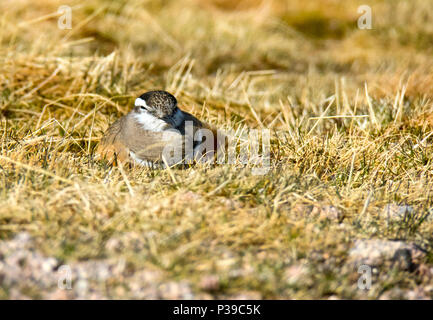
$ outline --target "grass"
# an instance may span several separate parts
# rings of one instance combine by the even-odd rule
[[[269,1],[247,0],[236,3],[224,0],[186,1],[66,1],[47,0],[34,2],[0,2],[0,136],[0,239],[7,239],[24,230],[36,238],[39,250],[66,263],[91,259],[124,258],[133,270],[147,268],[162,271],[168,280],[189,282],[195,293],[212,298],[232,297],[240,293],[261,298],[378,298],[395,290],[410,291],[432,287],[432,280],[418,272],[382,268],[370,291],[357,289],[358,272],[349,262],[348,253],[356,239],[398,239],[420,245],[427,253],[419,265],[432,269],[433,221],[427,218],[432,209],[433,141],[431,44],[433,4],[427,1]],[[183,170],[111,169],[105,164],[94,159],[94,149],[109,124],[129,111],[136,96],[153,88],[166,89],[177,96],[181,108],[222,129],[271,128],[271,169],[265,176],[252,175],[249,165],[199,165]],[[417,215],[399,222],[390,221],[380,213],[389,202],[413,207]],[[359,30],[356,26],[360,4],[370,4],[373,14],[373,30]],[[138,234],[141,250],[128,243],[120,253],[106,248],[108,240]],[[57,8],[65,3],[72,7],[72,30],[57,28]],[[199,285],[204,278],[217,275],[220,286],[210,292]],[[334,206],[342,216],[336,220],[320,214],[326,206]],[[306,268],[293,282],[288,279],[298,265]],[[0,286],[0,297],[8,298],[8,288]]]

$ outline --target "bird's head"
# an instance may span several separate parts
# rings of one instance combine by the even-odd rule
[[[150,91],[143,94],[135,100],[135,106],[134,111],[139,114],[142,113],[149,114],[159,119],[168,121],[172,117],[173,117],[178,109],[177,105],[177,101],[175,97],[171,94],[165,91]]]

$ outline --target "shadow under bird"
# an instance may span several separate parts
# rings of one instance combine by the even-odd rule
[[[187,145],[191,146],[192,159],[203,157],[203,143],[206,142],[206,152],[216,152],[218,145],[217,141],[218,131],[190,114],[179,109],[176,98],[171,94],[165,91],[150,91],[143,94],[135,100],[135,106],[130,112],[113,123],[107,130],[102,138],[97,150],[99,156],[113,163],[121,162],[150,167],[169,165],[174,165],[187,156]],[[181,159],[166,157],[166,150],[180,150]],[[202,135],[203,129],[207,129],[211,136]]]

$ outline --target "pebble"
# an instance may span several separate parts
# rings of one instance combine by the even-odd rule
[[[310,205],[301,203],[297,203],[291,210],[295,217],[299,218],[312,217],[322,219],[328,219],[332,221],[341,221],[343,217],[343,214],[341,210],[335,206],[331,205],[324,205],[320,206],[316,205]]]
[[[386,205],[383,211],[382,215],[391,221],[398,221],[402,220],[406,217],[413,217],[415,213],[415,211],[412,206],[404,205],[399,205],[392,203]]]
[[[158,299],[162,298],[169,299],[194,299],[194,295],[188,282],[165,281],[161,272],[142,269],[138,269],[133,272],[127,271],[125,259],[113,259],[93,260],[78,262],[72,262],[61,265],[59,261],[53,257],[46,257],[36,249],[36,244],[30,235],[26,233],[20,233],[10,240],[0,242],[0,286],[8,290],[10,299],[31,299],[35,297],[28,296],[29,289],[40,298],[45,299],[101,299],[124,298]],[[120,290],[115,285],[110,289],[109,283],[122,283],[127,290]],[[127,235],[134,245],[135,236]]]
[[[409,270],[415,262],[425,256],[425,253],[419,248],[413,244],[406,243],[402,241],[397,241],[374,239],[368,240],[356,240],[349,252],[349,260],[359,266],[363,264],[371,266],[378,266],[388,262],[392,262],[396,266],[404,270]]]
[[[284,273],[287,283],[291,285],[297,284],[297,283],[302,281],[302,278],[306,276],[308,272],[306,266],[300,264],[296,264],[296,265],[289,266],[285,271]]]
[[[209,291],[217,291],[220,287],[220,281],[219,276],[215,275],[205,275],[207,276],[203,276],[200,281],[200,285],[199,285],[202,290]]]

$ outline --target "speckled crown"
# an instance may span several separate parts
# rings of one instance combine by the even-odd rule
[[[143,94],[138,98],[144,100],[146,105],[145,109],[149,112],[156,116],[161,118],[173,114],[177,107],[177,101],[175,97],[171,94],[165,91],[160,90],[156,91],[150,91]]]

